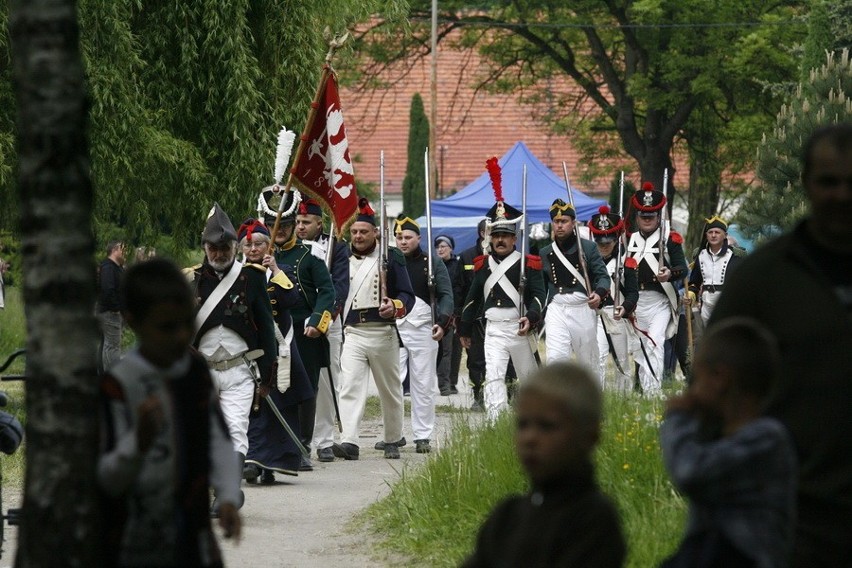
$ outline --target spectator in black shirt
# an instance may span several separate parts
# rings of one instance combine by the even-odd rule
[[[120,312],[119,289],[125,261],[125,250],[123,242],[116,240],[111,240],[107,245],[106,249],[107,257],[100,263],[98,271],[98,283],[99,289],[97,313],[102,332],[101,371],[106,370],[121,357],[121,342],[123,327],[123,320]]]

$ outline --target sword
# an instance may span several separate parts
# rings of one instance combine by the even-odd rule
[[[309,451],[304,447],[299,438],[293,431],[270,397],[262,397],[266,402],[291,439],[296,445],[303,457],[310,457]],[[257,373],[255,366],[250,363],[264,354],[263,350],[258,349],[246,353],[242,356],[249,368],[253,379],[257,387],[256,396],[259,396],[259,390],[261,385],[260,378]],[[254,409],[259,411],[259,407],[256,402]]]
[[[612,338],[610,334],[607,330],[603,315],[599,313],[599,316],[605,335],[608,345],[609,352],[612,356],[614,362],[618,370],[622,375],[626,374],[620,364],[615,350],[614,345]]]

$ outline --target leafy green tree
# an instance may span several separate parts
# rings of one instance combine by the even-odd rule
[[[800,157],[803,143],[818,126],[852,120],[852,65],[848,48],[839,53],[831,52],[821,67],[812,70],[807,81],[800,84],[791,100],[783,106],[777,117],[774,129],[766,134],[758,150],[757,172],[761,184],[752,188],[746,193],[737,217],[747,235],[753,238],[761,239],[793,226],[807,213],[807,203],[801,181],[801,166]]]
[[[423,101],[419,93],[414,93],[410,109],[410,118],[408,148],[407,154],[408,158],[406,173],[402,184],[403,202],[403,211],[412,218],[416,218],[424,213],[426,193],[425,186],[425,175],[426,171],[424,157],[425,150],[428,146],[429,134],[429,123],[424,108]]]
[[[242,0],[238,2],[159,0],[141,3],[134,0],[78,0],[82,51],[91,102],[89,125],[97,234],[105,234],[115,226],[122,226],[128,240],[149,242],[165,233],[173,235],[178,246],[196,242],[204,217],[215,200],[237,221],[253,212],[259,188],[272,182],[276,136],[282,124],[300,133],[316,88],[327,47],[321,30],[330,25],[336,32],[381,10],[392,18],[398,11],[399,2],[331,0]],[[0,107],[0,228],[13,228],[17,223],[18,202],[14,195],[11,174],[15,165],[13,103]],[[11,102],[6,29],[3,25],[0,38],[0,103]],[[351,46],[339,51],[337,61],[351,59]],[[5,23],[8,2],[0,0],[0,23]]]
[[[439,38],[459,49],[477,49],[489,64],[477,87],[516,94],[522,103],[530,105],[557,133],[568,134],[583,153],[588,175],[601,175],[587,164],[626,153],[637,162],[640,178],[661,186],[665,168],[670,172],[670,198],[683,177],[676,175],[672,161],[676,142],[701,143],[702,172],[725,169],[715,164],[712,169],[705,162],[725,158],[724,146],[730,141],[749,135],[753,146],[759,140],[760,124],[733,118],[740,113],[758,113],[768,122],[777,105],[762,83],[793,80],[798,70],[789,48],[802,39],[805,29],[794,21],[805,0],[769,4],[761,0],[721,0],[710,3],[651,0],[615,2],[580,0],[571,3],[542,0],[487,2],[474,11],[462,0],[442,0],[441,5]],[[410,0],[411,30],[409,35],[393,34],[382,23],[362,37],[373,59],[364,66],[369,81],[394,61],[407,61],[428,54],[428,28],[430,1]],[[721,115],[718,122],[706,120],[690,125],[694,113]],[[567,78],[581,89],[557,89],[561,78]],[[699,216],[718,203],[718,196],[700,205]],[[708,184],[697,184],[689,189],[701,190]],[[718,188],[721,182],[714,179],[709,187]],[[692,127],[689,139],[684,136],[685,129]],[[705,130],[727,128],[725,133]]]

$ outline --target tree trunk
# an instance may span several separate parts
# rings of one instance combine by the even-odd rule
[[[692,261],[691,254],[701,244],[704,222],[705,218],[711,217],[716,213],[718,205],[721,179],[717,160],[705,156],[693,155],[690,167],[690,188],[688,198],[689,221],[684,248],[688,261]]]
[[[25,492],[16,567],[99,566],[98,515],[95,466],[98,453],[98,429],[96,359],[98,336],[93,310],[95,291],[91,221],[92,196],[86,138],[87,103],[74,0],[15,0],[10,3],[10,31],[18,115],[17,125],[25,308],[28,326],[27,361],[27,435]]]

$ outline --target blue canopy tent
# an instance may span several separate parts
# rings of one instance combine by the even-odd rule
[[[550,222],[549,209],[553,201],[558,198],[569,201],[563,180],[536,158],[523,142],[517,142],[499,161],[502,171],[502,189],[505,202],[520,210],[522,203],[522,189],[523,165],[527,165],[527,220],[529,224],[544,222]],[[433,237],[443,233],[454,238],[456,254],[476,243],[476,225],[495,202],[492,186],[483,160],[481,176],[457,193],[445,199],[431,201]],[[606,201],[588,197],[572,186],[578,220],[587,221]],[[425,216],[417,219],[425,239]]]

